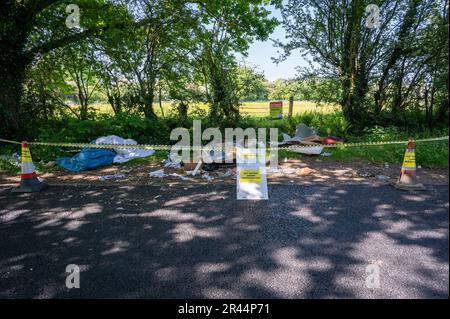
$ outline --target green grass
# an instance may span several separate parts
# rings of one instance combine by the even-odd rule
[[[405,153],[406,145],[386,145],[382,146],[349,147],[336,148],[325,151],[332,153],[333,158],[346,162],[350,162],[356,159],[365,159],[375,163],[394,163],[401,164]],[[448,168],[448,162],[449,158],[448,153],[448,141],[442,142],[435,142],[417,143],[415,147],[416,159],[416,164],[429,168]]]
[[[269,116],[269,101],[258,101],[254,102],[242,102],[240,109],[240,114],[247,115],[254,117],[265,117]],[[315,102],[303,101],[294,101],[293,110],[293,115],[300,114],[307,112],[317,112],[330,113],[335,111],[336,107],[333,105],[319,105]],[[94,110],[95,109],[98,114],[113,114],[113,110],[109,104],[104,103],[91,105]],[[174,103],[169,101],[163,101],[162,106],[165,117],[172,112],[175,112]],[[203,103],[194,103],[189,109],[189,113],[192,114],[199,110],[206,112],[208,111],[208,106]],[[289,110],[289,101],[283,101],[283,114],[287,117]],[[161,109],[158,103],[154,103],[154,109],[158,117],[162,115]]]
[[[121,164],[119,165],[127,167],[130,166],[138,166],[144,164],[148,164],[152,163],[159,162],[166,159],[167,157],[167,152],[165,151],[155,151],[155,153],[151,156],[146,157],[142,158],[137,158]]]
[[[406,145],[386,145],[384,146],[366,146],[357,148],[353,147],[325,148],[323,152],[332,153],[331,157],[324,157],[325,162],[329,158],[348,163],[354,162],[356,160],[366,160],[372,163],[383,164],[383,163],[396,164],[402,164],[404,155],[405,153]],[[437,142],[417,143],[415,147],[416,159],[416,164],[426,168],[449,168],[449,147],[448,142],[444,141],[442,142]],[[278,156],[281,161],[284,158],[293,159],[297,159],[302,156],[297,153],[286,150],[280,150]]]

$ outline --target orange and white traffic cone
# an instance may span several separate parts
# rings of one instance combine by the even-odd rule
[[[425,188],[423,184],[417,182],[416,169],[415,150],[414,141],[411,139],[409,139],[402,166],[399,180],[394,184],[394,188],[395,187],[402,190],[424,190]]]
[[[22,142],[21,153],[22,166],[21,175],[21,181],[20,186],[11,190],[14,192],[26,193],[27,192],[37,192],[47,186],[46,182],[42,180],[39,180],[36,174],[35,167],[32,161],[31,154],[28,146],[26,142]]]

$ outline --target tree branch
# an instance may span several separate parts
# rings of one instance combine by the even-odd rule
[[[52,41],[44,43],[28,50],[25,55],[32,59],[36,54],[44,54],[49,52],[55,49],[59,48],[81,41],[90,37],[98,35],[108,30],[113,29],[123,29],[127,27],[139,27],[145,25],[150,21],[147,19],[142,19],[141,21],[130,23],[121,22],[117,23],[107,26],[87,29],[81,32],[75,33]]]
[[[31,2],[26,10],[27,20],[31,19],[34,16],[48,7],[57,2],[59,1],[57,0],[34,0],[36,1],[31,1]]]

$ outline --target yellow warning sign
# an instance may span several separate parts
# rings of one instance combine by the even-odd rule
[[[22,147],[22,162],[32,162],[30,151],[28,147]]]
[[[247,169],[245,170],[240,170],[240,182],[243,183],[260,183],[262,182],[262,178],[261,171],[258,169]]]
[[[416,168],[415,153],[416,152],[406,152],[405,155],[403,163],[403,168],[408,168],[412,169]]]

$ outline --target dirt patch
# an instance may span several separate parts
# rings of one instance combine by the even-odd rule
[[[346,183],[359,183],[371,182],[388,183],[395,182],[399,177],[401,168],[401,164],[375,164],[365,160],[353,160],[347,163],[330,158],[326,158],[318,156],[305,156],[298,160],[289,160],[280,162],[281,171],[273,174],[269,178],[275,181],[287,182],[320,183],[324,183],[332,185]],[[448,184],[449,178],[448,169],[432,169],[418,168],[417,173],[419,182],[426,184],[440,185],[441,184]]]
[[[208,173],[209,178],[202,177],[200,174],[196,176],[190,176],[182,169],[165,168],[159,163],[154,163],[130,167],[115,165],[95,170],[76,173],[58,170],[52,173],[38,173],[40,177],[46,180],[51,184],[127,185],[180,185],[218,183],[235,183],[236,167],[223,167]],[[281,160],[278,171],[268,171],[268,183],[301,183],[305,184],[324,183],[330,185],[349,183],[365,183],[369,182],[388,183],[398,180],[400,170],[400,164],[375,164],[362,160],[357,160],[347,163],[338,161],[328,157],[312,156],[304,156],[300,159]],[[449,178],[448,169],[431,169],[419,168],[417,175],[420,182],[426,184],[448,184]],[[17,185],[20,181],[20,177],[0,173],[0,185]],[[150,177],[149,173],[164,168],[164,173],[169,175],[161,178]]]

